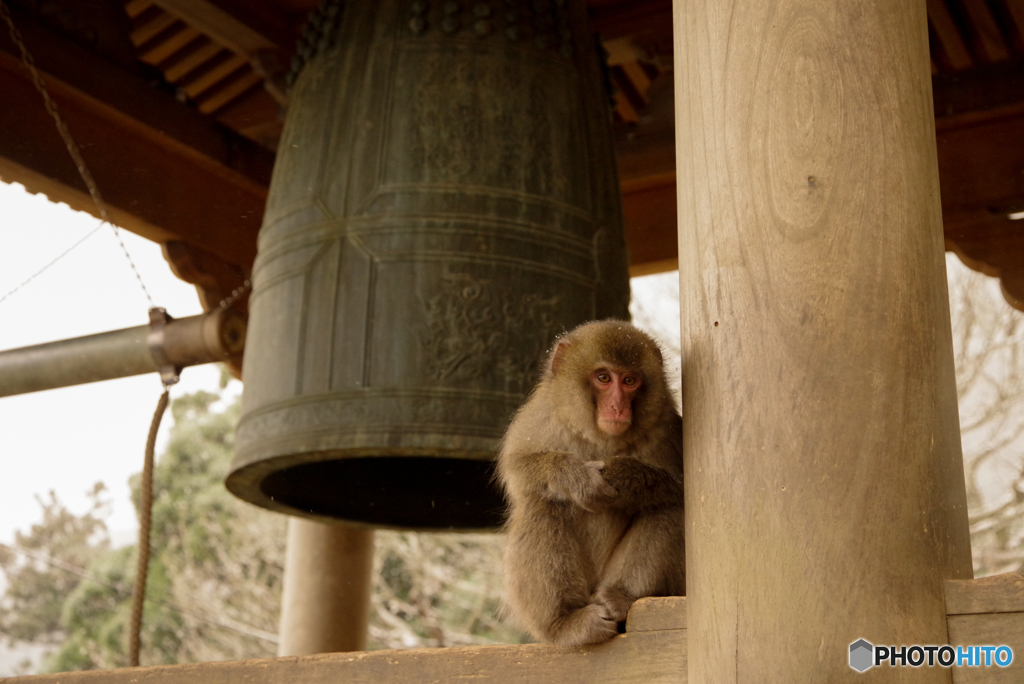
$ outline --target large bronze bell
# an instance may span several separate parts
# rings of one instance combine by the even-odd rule
[[[329,3],[318,10],[319,40],[308,40],[299,55],[307,61],[293,89],[259,241],[244,369],[243,413],[227,485],[237,496],[267,508],[306,517],[421,530],[494,528],[502,522],[503,501],[492,480],[492,458],[509,419],[537,378],[539,361],[557,334],[589,319],[628,316],[628,275],[619,193],[609,130],[608,96],[581,0],[350,0],[341,11]]]

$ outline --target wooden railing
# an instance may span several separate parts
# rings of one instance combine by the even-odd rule
[[[565,650],[542,644],[481,646],[323,654],[308,656],[66,673],[9,678],[3,684],[248,684],[430,684],[452,682],[487,684],[518,682],[568,684],[684,684],[687,680],[685,597],[640,599],[630,611],[625,633],[600,646]],[[951,667],[954,684],[1007,684],[1024,682],[1024,575],[1011,573],[983,579],[947,581],[945,590],[950,645],[1008,645],[1014,652],[1014,662],[1008,667]]]

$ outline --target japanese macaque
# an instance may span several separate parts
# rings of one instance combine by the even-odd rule
[[[496,470],[509,504],[504,572],[507,610],[516,621],[538,639],[569,647],[602,642],[615,636],[636,598],[685,594],[681,419],[669,392],[659,346],[651,337],[628,323],[609,320],[585,324],[558,339],[539,384],[514,417],[501,446]]]

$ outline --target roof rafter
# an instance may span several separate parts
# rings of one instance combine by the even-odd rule
[[[144,79],[23,16],[14,16],[26,43],[106,200],[123,226],[157,242],[175,239],[194,244],[230,262],[248,268],[255,256],[255,235],[259,226],[274,158],[274,154],[182,103]],[[0,92],[4,92],[4,107],[0,107],[0,172],[5,180],[26,182],[53,199],[96,215],[95,209],[16,48],[4,31],[0,37]]]

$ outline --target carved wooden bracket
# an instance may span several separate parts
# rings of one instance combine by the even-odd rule
[[[1005,299],[1010,306],[1019,311],[1024,311],[1024,239],[1018,240],[1019,244],[1001,249],[998,243],[979,244],[974,240],[963,240],[962,243],[948,237],[948,232],[945,244],[947,250],[956,254],[964,264],[973,270],[1000,280],[1000,288]],[[1024,234],[1024,225],[1018,231]]]
[[[243,287],[249,275],[240,267],[226,262],[209,252],[189,244],[178,241],[162,242],[162,252],[174,275],[185,282],[195,285],[204,311],[214,310],[235,291]],[[237,298],[232,307],[248,317],[249,292],[246,292]],[[241,379],[242,361],[231,361],[227,363],[236,378]]]

